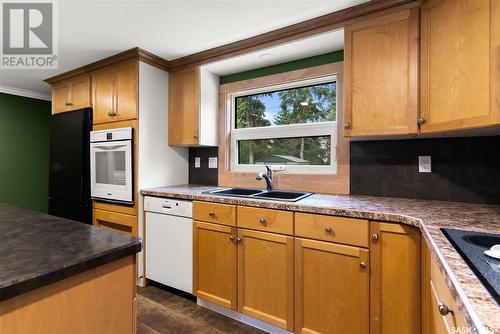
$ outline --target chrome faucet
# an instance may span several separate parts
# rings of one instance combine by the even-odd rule
[[[265,179],[268,191],[272,191],[273,189],[273,173],[270,167],[266,165],[267,172],[261,172],[256,175],[256,180],[260,180]]]

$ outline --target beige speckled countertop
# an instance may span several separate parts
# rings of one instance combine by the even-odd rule
[[[401,223],[419,227],[424,237],[447,280],[448,285],[455,297],[461,310],[467,318],[468,323],[476,328],[478,333],[500,333],[500,307],[440,230],[440,228],[454,228],[481,232],[500,233],[500,206],[436,201],[360,196],[314,194],[297,202],[287,202],[220,196],[203,193],[210,190],[221,189],[216,187],[193,185],[174,186],[140,190],[142,195],[194,200],[288,210],[299,212],[306,212]]]

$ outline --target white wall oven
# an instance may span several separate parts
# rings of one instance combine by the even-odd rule
[[[90,136],[91,190],[91,195],[93,199],[129,204],[133,204],[133,166],[132,162],[133,142],[133,129],[129,127],[115,129],[96,131],[92,131]]]

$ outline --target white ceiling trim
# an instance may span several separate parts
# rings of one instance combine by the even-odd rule
[[[51,96],[50,94],[46,94],[35,91],[28,90],[2,85],[0,85],[0,92],[3,93],[20,96],[44,100],[51,101]]]

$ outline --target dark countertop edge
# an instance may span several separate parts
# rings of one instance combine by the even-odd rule
[[[436,261],[441,270],[447,277],[446,281],[449,288],[455,292],[455,298],[467,313],[469,324],[477,328],[477,333],[483,333],[488,334],[493,333],[485,328],[483,320],[479,316],[461,286],[454,274],[452,269],[439,249],[425,223],[422,219],[409,215],[397,213],[390,213],[382,211],[373,211],[309,205],[304,203],[296,202],[289,202],[271,201],[265,200],[270,203],[269,208],[288,211],[330,215],[340,216],[342,217],[384,221],[409,225],[419,228],[423,237],[431,251],[431,255]],[[174,189],[167,191],[162,191],[161,188],[149,188],[140,190],[140,195],[190,200],[195,200],[236,205],[242,205],[256,207],[261,207],[263,200],[259,199],[220,196],[203,192],[201,193],[196,191],[188,192],[180,190],[177,193]],[[226,187],[195,185],[188,185],[204,187],[211,190],[227,188]]]
[[[134,242],[134,243],[105,252],[85,260],[61,268],[55,271],[44,274],[25,281],[20,282],[4,287],[0,289],[0,302],[34,290],[84,272],[112,262],[118,260],[127,256],[135,254],[141,251],[142,243],[138,240]]]

